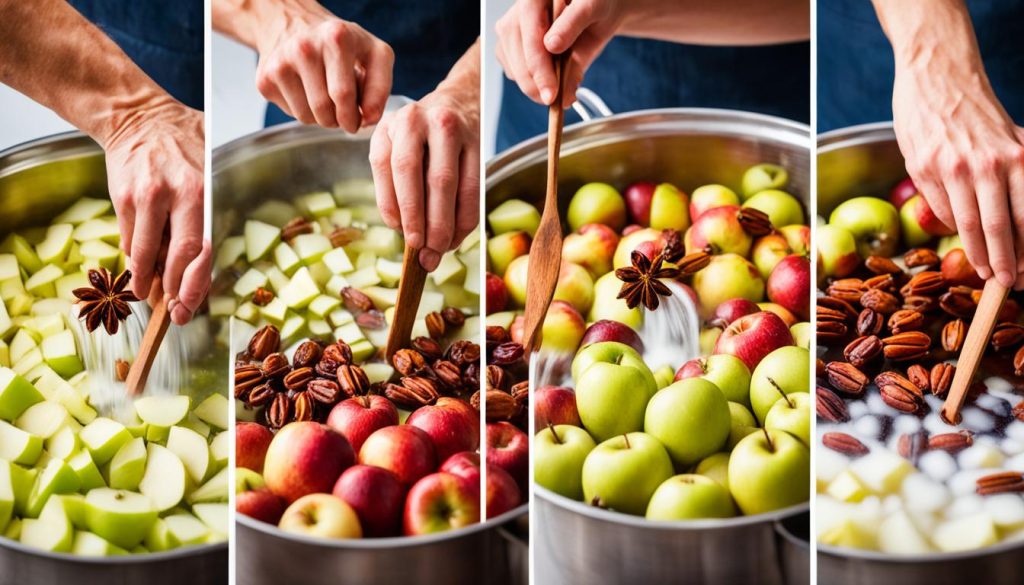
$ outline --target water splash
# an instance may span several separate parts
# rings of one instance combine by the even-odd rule
[[[665,282],[674,291],[670,297],[661,297],[661,303],[658,309],[654,311],[644,310],[644,321],[639,333],[644,345],[644,360],[653,372],[668,365],[675,370],[688,360],[699,356],[699,319],[696,307],[684,289],[675,282]]]
[[[90,404],[103,415],[125,422],[132,422],[135,417],[132,397],[128,396],[125,383],[117,380],[115,362],[119,359],[131,363],[135,358],[151,315],[151,309],[146,302],[131,302],[132,313],[120,326],[116,335],[110,335],[101,327],[92,332],[88,331],[78,316],[78,305],[72,306],[69,320],[87,375],[83,389],[88,395]],[[189,378],[189,354],[185,331],[173,324],[169,327],[155,359],[144,391],[144,395],[177,395],[184,389]]]

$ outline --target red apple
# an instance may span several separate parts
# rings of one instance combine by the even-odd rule
[[[406,423],[422,430],[430,437],[433,443],[437,460],[442,461],[454,454],[465,450],[474,451],[479,447],[479,412],[462,400],[450,397],[440,397],[434,405],[424,406],[414,411],[408,418]]]
[[[267,523],[277,525],[286,508],[285,500],[264,487],[259,489],[244,491],[236,494],[235,498],[236,512]]]
[[[624,237],[629,235],[640,230],[644,229],[644,227],[637,224],[630,224],[625,227],[622,231],[621,235]]]
[[[783,235],[794,254],[803,255],[809,255],[811,248],[811,231],[808,225],[792,224],[790,225],[781,227],[778,231]]]
[[[570,234],[564,239],[562,256],[563,260],[578,264],[586,269],[595,279],[612,270],[614,253],[617,248],[619,240],[618,234],[609,227],[603,224],[587,224],[582,226],[574,233]]]
[[[742,298],[736,298],[720,303],[715,309],[708,321],[708,326],[724,328],[741,317],[758,312],[761,310],[755,302]]]
[[[707,355],[702,357],[694,358],[684,363],[677,371],[674,378],[674,381],[704,376],[707,372]]]
[[[472,451],[465,451],[453,455],[446,459],[439,467],[438,471],[450,473],[478,483],[480,479],[480,458],[479,453]]]
[[[521,503],[521,492],[512,477],[501,468],[489,465],[487,469],[486,504],[487,517],[492,518],[516,507]],[[480,480],[480,458],[478,453],[472,452],[462,452],[451,457],[442,464],[438,471],[454,474],[478,485]]]
[[[635,223],[645,227],[650,224],[650,220],[651,202],[657,185],[651,182],[641,181],[628,186],[624,193],[625,203],[630,216]]]
[[[664,247],[660,241],[644,241],[636,246],[635,251],[639,252],[645,256],[650,260],[653,260],[657,255],[663,251]]]
[[[503,279],[499,276],[487,271],[485,282],[486,314],[491,314],[504,311],[507,306],[509,297],[507,288]]]
[[[533,399],[534,403],[535,426],[538,431],[542,430],[549,425],[567,424],[577,426],[582,426],[576,405],[575,394],[571,389],[563,387],[545,386],[535,391]]]
[[[967,286],[973,288],[983,288],[984,282],[970,263],[965,252],[962,248],[954,248],[948,252],[942,260],[941,266],[941,270],[943,278],[947,284],[952,285]]]
[[[386,427],[376,431],[367,438],[359,452],[359,463],[385,468],[396,474],[403,486],[407,488],[436,468],[437,460],[431,437],[420,428],[407,424]]]
[[[305,495],[313,493],[328,493],[342,472],[355,463],[355,455],[351,446],[344,436],[324,424],[308,421],[290,423],[277,432],[268,449],[264,467],[264,478],[269,489],[290,503]]]
[[[908,200],[919,193],[911,178],[907,177],[895,185],[890,192],[889,201],[895,206],[898,211]]]
[[[606,341],[616,341],[630,346],[639,353],[643,355],[643,343],[637,332],[629,326],[614,320],[602,319],[592,324],[586,329],[579,347],[583,347],[589,344]]]
[[[511,475],[521,490],[524,490],[527,483],[529,466],[529,440],[526,434],[510,423],[506,422],[487,423],[486,432],[487,447],[486,456],[487,464],[500,467]]]
[[[263,471],[265,457],[270,444],[274,437],[273,433],[266,427],[260,424],[252,422],[240,422],[236,424],[235,433],[236,467],[244,467],[260,473]]]
[[[917,221],[923,231],[932,236],[949,236],[957,233],[955,226],[951,228],[947,226],[937,218],[925,199],[920,195],[916,195],[905,203],[911,206],[912,214]]]
[[[412,486],[406,499],[403,519],[403,531],[405,535],[419,535],[435,533],[471,525],[480,521],[480,497],[479,482],[474,482],[450,473],[438,472],[423,477]]]
[[[333,495],[348,503],[357,512],[365,537],[383,537],[399,535],[405,497],[405,491],[396,475],[387,469],[364,465],[356,465],[346,470],[339,478],[332,491]]]
[[[724,353],[736,356],[752,371],[763,358],[776,349],[795,343],[789,328],[780,317],[771,312],[764,311],[742,317],[731,324],[724,330],[717,340],[714,353]]]
[[[354,451],[358,453],[367,437],[375,431],[388,426],[399,424],[399,417],[397,409],[392,402],[383,396],[375,395],[365,395],[349,398],[340,402],[333,407],[327,419],[326,424],[346,437]]]
[[[746,258],[751,250],[752,238],[742,227],[738,219],[738,213],[741,209],[737,206],[722,206],[705,211],[693,224],[686,233],[684,237],[685,248],[688,253],[706,249],[710,249],[715,254],[734,253]]]
[[[766,284],[766,292],[769,299],[790,311],[802,320],[808,320],[810,307],[811,269],[810,261],[805,256],[790,255],[779,262],[771,273]]]

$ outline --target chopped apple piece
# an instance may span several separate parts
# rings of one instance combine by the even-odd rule
[[[298,214],[298,210],[290,203],[277,199],[272,199],[261,204],[248,215],[253,219],[278,227],[282,227]]]
[[[50,226],[47,230],[45,239],[36,246],[36,252],[41,262],[45,264],[60,262],[65,258],[70,248],[72,241],[73,226],[69,224],[56,224]]]
[[[125,549],[132,549],[142,541],[157,518],[157,511],[150,499],[141,494],[129,491],[106,488],[96,488],[86,493],[86,522],[90,531]]]
[[[227,463],[234,448],[232,445],[232,433],[227,431],[223,431],[216,434],[211,441],[209,446],[210,454],[215,464],[219,467]]]
[[[30,274],[34,273],[42,267],[43,263],[30,243],[22,235],[13,234],[9,241],[10,247],[9,251],[15,255],[21,267],[25,269]]]
[[[234,315],[236,318],[251,324],[255,324],[259,316],[259,308],[251,302],[246,302],[239,305]]]
[[[26,432],[44,439],[48,439],[62,429],[70,425],[73,421],[65,407],[56,402],[45,401],[34,404],[24,411],[15,421],[15,426]]]
[[[131,435],[123,424],[108,418],[101,417],[94,420],[83,428],[79,435],[80,438],[91,454],[93,459],[98,465],[102,465],[110,461],[121,447],[132,439]]]
[[[176,506],[181,502],[185,495],[187,483],[186,471],[182,462],[172,451],[155,443],[148,443],[147,448],[147,459],[144,474],[139,485],[139,491],[151,500],[155,508],[161,512],[168,510]]]
[[[15,505],[14,486],[9,463],[4,462],[0,464],[0,534],[6,529],[13,515]]]
[[[14,420],[32,405],[42,402],[45,398],[36,388],[23,377],[17,374],[11,368],[3,367],[0,371],[0,419],[7,420]],[[15,347],[12,343],[11,352],[11,359],[19,360],[22,355],[15,355]]]
[[[202,543],[210,532],[209,528],[202,522],[193,516],[188,514],[175,514],[166,517],[163,519],[171,535],[182,545],[190,545]]]
[[[126,550],[113,544],[92,532],[80,530],[75,533],[71,553],[77,556],[88,557],[102,557],[124,555],[130,554]]]
[[[57,266],[53,264],[47,264],[25,281],[25,287],[27,291],[38,296],[52,297],[56,295],[55,281],[63,275],[63,271]]]
[[[213,296],[209,298],[209,309],[211,317],[227,317],[233,314],[237,308],[236,301],[233,297],[225,296]]]
[[[335,275],[341,275],[353,271],[354,267],[351,262],[347,254],[343,248],[336,248],[324,254],[321,259],[326,267]]]
[[[238,261],[246,251],[246,246],[244,236],[233,236],[224,239],[218,250],[215,262],[215,266],[218,270],[222,270]]]
[[[233,290],[234,294],[242,299],[251,296],[258,288],[267,286],[268,278],[264,273],[254,268],[249,268],[235,283]]]
[[[926,554],[932,551],[931,545],[904,510],[900,510],[885,518],[879,527],[878,536],[878,543],[880,551],[892,554],[915,555]]]
[[[53,219],[53,223],[58,223],[79,224],[99,217],[111,210],[112,206],[111,200],[95,198],[83,197],[75,202]]]
[[[291,245],[301,261],[305,266],[309,266],[321,260],[326,254],[332,250],[332,246],[328,237],[322,234],[317,234],[302,234],[294,238]]]
[[[370,286],[361,291],[368,296],[378,310],[382,310],[395,305],[397,303],[398,289],[394,288],[388,288],[377,286]]]
[[[328,316],[328,321],[333,327],[338,328],[354,322],[354,315],[345,309],[343,308],[338,308],[330,313]]]
[[[94,218],[81,223],[80,225],[76,226],[72,234],[72,239],[76,242],[81,243],[93,240],[98,240],[113,245],[119,244],[120,238],[120,234],[119,227],[115,219],[101,218]],[[73,257],[69,254],[69,260]]]
[[[194,431],[204,437],[208,438],[211,432],[210,426],[205,422],[196,417],[194,413],[191,413],[180,425]]]
[[[20,269],[17,258],[14,254],[6,253],[4,254],[0,254],[0,281],[3,281],[14,278],[20,278]]]
[[[81,427],[72,419],[73,426],[64,426],[45,441],[44,447],[51,456],[58,459],[67,460],[77,452],[80,446],[80,442],[77,434]]]
[[[305,307],[314,299],[319,296],[321,291],[310,275],[308,268],[304,267],[296,271],[286,287],[280,290],[278,296],[289,308],[296,309],[301,309]]]
[[[84,366],[78,356],[75,341],[74,334],[68,329],[54,335],[44,338],[41,347],[43,358],[54,371],[64,378],[68,378],[84,370]]]
[[[11,462],[30,466],[35,464],[42,454],[43,444],[43,439],[25,432],[6,422],[0,420],[0,458]]]
[[[376,351],[376,347],[369,341],[365,339],[361,339],[350,344],[353,354],[353,360],[356,362],[362,362],[370,358]]]
[[[163,519],[158,518],[152,525],[144,540],[144,544],[150,551],[159,552],[169,550],[182,545],[172,533]]]
[[[872,549],[876,548],[877,540],[877,535],[869,531],[850,519],[845,519],[828,531],[820,536],[819,541],[824,544],[833,546],[866,549]]]
[[[348,274],[346,278],[351,287],[362,289],[380,284],[381,280],[377,272],[375,266],[371,266],[359,269]]]
[[[466,268],[453,252],[449,252],[442,256],[442,258],[438,266],[431,275],[434,282],[439,286],[449,282],[457,281],[461,277],[465,278]]]
[[[47,502],[38,519],[25,519],[22,524],[20,538],[23,544],[51,552],[71,552],[74,533],[72,525],[64,509],[63,501],[59,498],[52,498]]]
[[[228,417],[229,411],[229,405],[227,399],[222,395],[218,393],[214,393],[209,396],[198,405],[193,412],[198,418],[212,426],[222,430],[228,429],[229,425]]]
[[[202,482],[210,468],[210,449],[206,438],[192,430],[179,426],[175,426],[170,429],[166,447],[181,460],[190,476],[197,484]]]
[[[193,505],[193,513],[212,531],[227,536],[229,524],[229,514],[228,505],[223,503],[202,503]]]
[[[245,222],[244,231],[244,236],[246,247],[246,257],[249,262],[254,262],[264,257],[280,241],[281,233],[280,228],[268,224],[261,221],[253,220],[249,220]]]
[[[193,504],[208,502],[218,502],[227,501],[228,497],[228,468],[224,468],[218,472],[205,483],[190,493],[188,497],[189,504]]]
[[[288,305],[279,297],[275,297],[265,305],[259,308],[260,315],[271,324],[280,329],[287,317],[288,311]]]
[[[296,269],[301,265],[301,260],[292,247],[287,242],[280,242],[274,249],[274,260],[276,265],[283,274],[288,275],[293,274]]]
[[[325,318],[336,309],[340,307],[341,303],[339,299],[326,295],[320,295],[310,302],[309,307],[310,312],[320,318]]]
[[[305,330],[306,320],[301,316],[290,312],[281,328],[281,337],[285,342],[290,343],[297,341],[300,336],[302,336]]]
[[[367,363],[363,365],[363,369],[371,383],[380,382],[384,382],[390,379],[394,374],[395,370],[390,365],[383,363]]]
[[[135,410],[141,420],[151,425],[170,427],[179,423],[185,418],[188,413],[191,401],[188,396],[180,395],[178,396],[151,396],[140,398],[135,401]]]
[[[29,498],[25,516],[32,518],[38,517],[49,500],[56,494],[67,494],[76,492],[81,486],[79,477],[72,468],[63,461],[56,459],[52,459],[46,465],[38,476]]]
[[[74,455],[68,460],[68,464],[78,475],[82,490],[85,491],[100,487],[106,487],[106,484],[98,468],[87,451],[83,451]]]
[[[981,512],[951,520],[940,525],[932,532],[932,540],[941,552],[953,552],[973,550],[992,545],[998,542],[998,534],[994,523],[990,515],[985,512]]]
[[[856,459],[851,466],[851,470],[864,486],[876,494],[887,495],[898,491],[904,478],[915,470],[906,459],[888,451],[873,451],[867,455]]]
[[[110,462],[109,479],[108,483],[111,488],[133,491],[138,488],[146,468],[147,449],[145,441],[141,438],[134,438],[121,447]]]
[[[117,274],[121,258],[121,253],[119,249],[104,241],[100,240],[89,240],[81,244],[79,250],[84,259],[82,263],[83,267],[90,267],[101,266]]]

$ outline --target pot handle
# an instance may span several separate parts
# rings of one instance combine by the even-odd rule
[[[584,87],[580,87],[577,91],[576,100],[571,106],[583,121],[589,121],[595,119],[608,117],[614,114],[601,97],[597,95],[594,91]]]

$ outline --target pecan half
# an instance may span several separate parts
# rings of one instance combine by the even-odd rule
[[[121,359],[115,359],[115,376],[118,381],[125,381],[127,377],[130,370],[130,364],[128,361]]]
[[[929,336],[923,332],[915,331],[901,333],[882,339],[882,342],[884,347],[883,352],[885,357],[894,361],[904,361],[920,359],[928,354],[931,341]]]
[[[1015,493],[1024,492],[1024,473],[1013,471],[1007,471],[989,475],[979,478],[976,482],[976,493],[983,496],[1004,493]]]
[[[486,368],[486,380],[488,389],[499,390],[505,390],[509,381],[508,375],[502,367],[495,365],[488,365]]]
[[[753,237],[758,237],[766,235],[773,231],[773,226],[767,213],[758,209],[751,207],[742,207],[737,213],[737,219],[743,230]]]
[[[884,317],[878,312],[868,308],[862,310],[858,316],[856,325],[857,331],[860,335],[878,335],[882,329],[884,321]]]
[[[942,450],[954,455],[959,452],[969,447],[973,444],[973,435],[970,431],[964,430],[958,432],[944,433],[931,436],[928,440],[928,448],[934,450]]]
[[[339,365],[348,364],[352,362],[353,356],[351,348],[346,342],[339,340],[323,349],[322,354],[321,361],[328,360],[335,362]]]
[[[896,334],[908,331],[918,330],[924,325],[924,315],[917,311],[905,309],[900,309],[895,312],[889,317],[888,326],[892,333]]]
[[[353,287],[349,286],[343,288],[341,291],[342,300],[347,310],[355,314],[361,313],[373,309],[374,307],[372,300],[363,292]]]
[[[965,338],[967,328],[963,320],[958,318],[947,322],[944,326],[941,334],[942,346],[946,351],[953,352],[959,352],[962,348]]]
[[[869,381],[866,375],[853,365],[849,363],[834,361],[826,364],[826,376],[831,386],[837,391],[847,395],[857,397],[862,395]]]
[[[940,308],[940,302],[937,298],[919,295],[911,295],[909,296],[904,296],[902,307],[904,309],[913,310],[925,314]]]
[[[525,380],[513,385],[510,390],[511,395],[519,402],[523,403],[528,399],[529,391],[529,380]]]
[[[816,322],[816,334],[819,341],[825,344],[833,342],[839,341],[845,338],[848,332],[848,328],[845,323],[838,321],[819,321]]]
[[[449,328],[458,328],[462,327],[466,319],[465,315],[460,309],[453,307],[446,307],[441,312],[442,317]]]
[[[1013,360],[1014,372],[1016,376],[1024,376],[1024,347],[1021,347],[1016,353]]]
[[[292,420],[298,422],[312,421],[315,416],[315,405],[313,399],[308,391],[304,391],[296,394],[292,400]]]
[[[250,340],[247,348],[247,352],[253,360],[261,361],[271,354],[279,351],[280,343],[280,333],[277,328],[272,325],[266,325],[257,331]]]
[[[268,379],[276,379],[286,374],[290,369],[288,361],[284,354],[279,352],[268,355],[262,362],[260,368],[262,375]]]
[[[874,276],[865,280],[864,283],[865,288],[870,289],[877,289],[889,292],[895,289],[895,278],[890,274],[883,274]]]
[[[935,266],[940,263],[940,259],[935,251],[929,248],[915,248],[906,252],[903,257],[906,265],[910,268],[925,266]]]
[[[285,393],[279,393],[274,396],[266,412],[267,425],[275,429],[279,429],[286,425],[290,420],[291,416],[292,402]]]
[[[897,442],[897,450],[898,454],[912,462],[916,466],[920,456],[928,450],[928,440],[927,433],[922,430],[915,433],[901,435]]]
[[[869,308],[886,315],[891,314],[900,308],[901,304],[897,297],[880,289],[870,289],[863,293],[860,299],[861,305],[865,308]]]
[[[299,216],[292,219],[283,226],[281,232],[281,236],[284,241],[289,242],[299,235],[313,233],[313,228],[312,223],[304,217]]]
[[[434,403],[440,396],[433,381],[423,377],[411,376],[413,377],[405,377],[401,379],[401,386],[413,394],[421,404],[425,405]]]
[[[285,375],[282,382],[284,388],[290,391],[295,392],[301,391],[305,389],[307,385],[314,377],[314,372],[312,368],[307,367],[305,368],[299,368],[292,371]]]
[[[911,413],[917,412],[921,406],[921,402],[919,397],[906,389],[896,385],[888,385],[880,387],[880,394],[883,401],[891,407],[902,412]]]
[[[840,423],[849,421],[850,417],[848,409],[844,400],[828,388],[821,386],[817,386],[816,391],[816,412],[818,417],[830,422]]]
[[[930,392],[930,372],[920,364],[912,364],[907,371],[907,376],[908,380],[923,391],[921,392]]]
[[[882,387],[888,385],[898,386],[902,389],[922,399],[925,392],[909,379],[894,371],[887,371],[881,373],[875,377],[874,381],[877,386]]]
[[[349,364],[343,364],[338,367],[336,375],[339,386],[342,392],[349,396],[357,396],[366,394],[369,389],[370,384],[366,373],[360,366]]]
[[[421,337],[413,338],[411,342],[411,348],[419,352],[427,360],[431,362],[440,358],[443,354],[443,349],[437,341],[428,337]]]
[[[343,247],[363,236],[363,230],[353,227],[338,227],[331,231],[328,237],[331,243],[332,247],[336,248]]]
[[[942,294],[939,298],[939,305],[942,310],[951,315],[958,318],[969,319],[973,316],[978,304],[972,299],[970,295],[952,291]]]
[[[447,327],[444,319],[440,313],[435,311],[426,315],[425,322],[429,336],[434,339],[440,339],[445,335]]]
[[[992,335],[991,342],[994,349],[998,351],[1015,347],[1024,341],[1024,326],[1010,322],[1004,322],[996,325]]]
[[[827,432],[822,437],[822,443],[825,447],[854,458],[866,455],[869,451],[868,447],[854,437],[846,433],[838,432]]]
[[[438,381],[445,389],[452,390],[458,389],[463,384],[462,373],[459,367],[451,361],[438,359],[434,362],[433,369],[434,375]]]
[[[833,281],[826,290],[827,294],[831,297],[851,303],[860,302],[861,298],[864,292],[863,280],[856,278],[846,278]]]
[[[245,365],[234,368],[234,398],[241,400],[246,401],[252,389],[264,383],[264,377],[258,366],[252,365]]]
[[[833,321],[845,323],[848,317],[845,312],[828,307],[819,305],[816,310],[816,319],[819,321]]]
[[[478,363],[480,359],[480,349],[478,344],[465,340],[460,340],[451,344],[445,353],[448,359],[463,367],[467,367],[472,364],[474,365]]]
[[[934,365],[930,372],[929,381],[932,394],[941,397],[945,397],[949,390],[956,370],[955,366],[944,362],[941,362]]]
[[[933,271],[924,271],[914,275],[908,283],[909,290],[911,295],[917,295],[932,296],[936,294],[944,288],[946,284],[941,272]]]
[[[857,310],[847,301],[833,297],[826,296],[824,297],[819,297],[816,302],[817,307],[827,307],[835,310],[844,312],[847,316],[847,320],[853,320],[857,318],[858,314]]]
[[[707,251],[696,251],[682,257],[676,264],[680,277],[685,277],[695,274],[709,265],[712,257]]]
[[[384,386],[383,395],[400,408],[412,410],[430,403],[430,398],[421,397],[406,387],[398,384],[389,383]]]
[[[865,267],[873,273],[878,275],[887,274],[891,275],[902,274],[903,270],[894,262],[891,259],[875,255],[871,255],[865,261]]]
[[[503,391],[497,390],[489,390],[485,393],[486,409],[486,418],[487,422],[506,421],[512,419],[519,413],[520,406],[512,395]]]
[[[245,403],[252,407],[259,407],[264,405],[271,401],[279,393],[268,383],[264,383],[252,389]]]
[[[265,306],[271,302],[274,298],[274,292],[264,287],[259,287],[253,294],[252,303],[258,306]]]
[[[354,321],[361,329],[368,330],[379,330],[384,329],[387,325],[386,319],[383,312],[376,309],[372,309],[355,316]]]
[[[403,376],[407,376],[418,375],[426,366],[426,362],[422,354],[412,349],[401,349],[396,352],[392,358],[392,364],[397,372]]]
[[[339,401],[341,394],[341,390],[339,384],[335,381],[323,378],[319,378],[311,381],[307,385],[305,393],[309,395],[319,403],[327,405],[332,405]]]
[[[871,335],[857,338],[848,344],[844,349],[844,356],[850,363],[859,368],[862,368],[879,357],[882,353],[882,342],[877,336]]]
[[[300,344],[296,349],[293,355],[292,363],[294,367],[298,368],[307,367],[314,367],[320,360],[323,354],[323,349],[318,342],[307,340]]]

